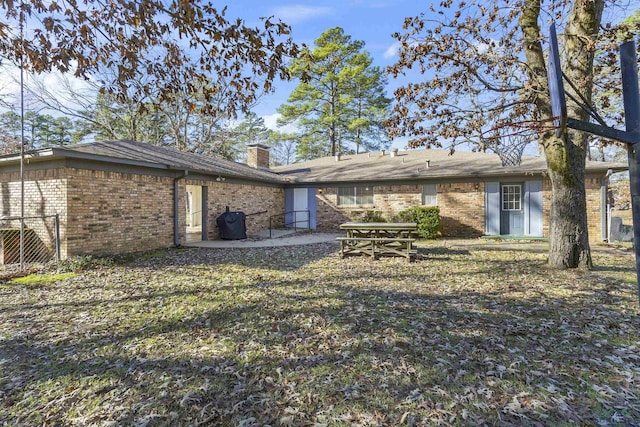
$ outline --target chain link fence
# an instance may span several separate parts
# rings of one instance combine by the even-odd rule
[[[34,266],[60,260],[60,238],[59,215],[55,215],[24,217],[4,217],[0,218],[0,276],[4,276],[30,268]],[[22,221],[24,221],[23,233],[21,233]]]

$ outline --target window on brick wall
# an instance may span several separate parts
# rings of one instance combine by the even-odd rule
[[[437,206],[437,184],[425,184],[422,188],[422,205],[427,206]]]
[[[373,192],[373,186],[358,186],[354,187],[342,187],[338,188],[338,205],[345,206],[352,206],[373,205],[374,201]]]

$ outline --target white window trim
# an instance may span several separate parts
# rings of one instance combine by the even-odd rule
[[[374,190],[374,186],[354,186],[352,187],[338,187],[336,194],[337,198],[336,202],[338,206],[349,207],[355,207],[374,206],[374,199],[375,195]],[[371,188],[371,193],[372,202],[364,204],[358,203],[358,188]],[[341,198],[340,191],[342,189],[349,189],[353,190],[353,195],[343,196],[344,197],[349,197],[353,199],[353,203],[340,203]]]
[[[522,205],[522,184],[503,184],[501,188],[501,211],[522,211],[523,206]],[[509,207],[505,209],[505,188],[518,188],[518,193],[520,197],[518,199],[508,200],[507,203],[509,205],[513,204],[514,208]],[[518,207],[517,209],[515,208],[516,202]],[[513,194],[515,193],[510,193]]]
[[[421,203],[424,206],[438,206],[438,197],[437,184],[423,184],[422,188]],[[425,203],[425,196],[434,197],[435,200],[434,203],[428,203],[430,204]],[[426,194],[425,189],[427,187],[431,187],[435,190],[433,194]]]

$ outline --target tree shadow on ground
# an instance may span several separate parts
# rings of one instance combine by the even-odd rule
[[[496,359],[495,346],[515,345],[525,337],[548,329],[550,318],[531,319],[527,325],[514,324],[514,316],[522,316],[522,306],[537,306],[539,302],[525,301],[515,311],[491,294],[492,302],[503,310],[482,314],[464,304],[488,296],[475,292],[461,292],[454,295],[440,296],[335,286],[331,279],[323,284],[332,289],[330,309],[312,304],[320,297],[297,296],[297,306],[291,306],[290,295],[272,292],[269,299],[258,298],[254,303],[204,309],[190,317],[169,319],[153,318],[151,322],[119,331],[104,327],[51,345],[44,337],[17,337],[3,342],[2,358],[14,361],[11,374],[22,377],[21,390],[42,386],[45,381],[86,381],[95,377],[114,384],[113,392],[134,396],[132,409],[121,414],[119,422],[133,422],[140,413],[139,405],[145,404],[143,413],[177,413],[183,421],[202,421],[203,402],[215,403],[215,414],[221,422],[237,422],[242,417],[256,417],[262,422],[277,422],[294,402],[278,405],[278,398],[289,393],[286,379],[293,381],[307,378],[307,384],[299,384],[304,391],[331,379],[333,385],[326,395],[303,404],[306,414],[343,402],[347,394],[357,390],[360,398],[354,400],[375,409],[376,404],[365,400],[381,382],[393,389],[377,397],[395,400],[394,392],[406,397],[415,389],[424,389],[439,384],[454,391],[465,385],[465,381],[455,385],[449,382],[460,369],[474,367],[484,372],[497,363],[507,365],[518,359],[508,355]],[[213,358],[206,350],[197,350],[192,358],[188,348],[178,352],[181,345],[186,347],[202,338],[203,347],[223,340],[229,348]],[[156,341],[172,343],[171,356],[159,357],[142,344]],[[532,360],[548,358],[552,347],[552,340],[526,356]],[[12,389],[4,397],[6,406],[22,401],[20,390]],[[85,400],[100,395],[104,384],[84,389]],[[58,411],[71,410],[75,405],[63,398],[64,392],[60,391]],[[341,331],[337,341],[327,340],[323,330],[328,327]],[[249,396],[259,393],[263,402],[272,401],[266,408],[257,402],[246,402]],[[370,370],[370,363],[380,364],[376,370],[361,372],[363,360]],[[558,418],[562,413],[546,411],[545,417]],[[259,383],[268,376],[274,381],[268,386]],[[208,380],[211,388],[202,391],[202,380]],[[39,421],[34,414],[18,421]],[[243,402],[248,406],[234,412],[234,406]],[[405,377],[404,370],[422,373]],[[159,373],[163,382],[177,388],[161,387]],[[361,379],[355,389],[353,374]],[[285,286],[305,287],[301,282]],[[190,386],[192,394],[184,401]],[[405,370],[396,367],[400,360]],[[576,324],[569,329],[579,332]],[[481,374],[472,370],[466,374]]]
[[[636,269],[632,267],[618,266],[606,266],[595,264],[592,271],[597,272],[616,272],[631,273],[635,273]]]
[[[339,258],[332,247],[315,249],[305,262],[275,259],[286,251],[253,252],[254,257],[237,259],[237,252],[217,260],[215,253],[188,252],[94,273],[36,292],[32,304],[10,300],[7,294],[0,295],[3,338],[0,355],[5,375],[0,381],[1,419],[11,424],[76,423],[93,424],[111,420],[121,424],[193,424],[230,425],[342,423],[398,424],[409,411],[414,422],[449,421],[456,414],[459,425],[475,419],[487,424],[519,424],[525,414],[529,423],[595,423],[603,406],[594,396],[589,380],[571,382],[570,378],[598,375],[600,387],[606,385],[609,403],[629,407],[629,422],[640,415],[636,405],[624,400],[623,384],[610,379],[620,378],[620,364],[606,362],[612,354],[623,358],[625,345],[613,341],[637,333],[640,322],[608,307],[602,285],[586,276],[580,284],[570,272],[559,272],[556,285],[567,289],[556,294],[540,285],[549,283],[548,271],[535,267],[538,257],[521,264],[510,259],[472,259],[473,251],[429,253],[444,258],[409,264],[400,259]],[[278,263],[271,277],[257,273],[238,278],[244,267],[260,267],[269,262]],[[514,388],[527,396],[513,407]],[[294,277],[287,264],[299,270]],[[185,274],[195,265],[197,274]],[[638,363],[624,358],[635,369]]]
[[[290,246],[259,248],[185,248],[168,250],[163,257],[146,258],[142,257],[128,261],[127,265],[152,269],[168,267],[208,266],[230,264],[236,264],[248,267],[284,271],[288,271],[300,268],[308,264],[324,258],[329,254],[337,252],[337,245],[333,242],[315,244]]]
[[[424,257],[434,256],[438,256],[463,255],[469,255],[470,253],[468,249],[464,249],[452,248],[441,246],[432,246],[426,247],[422,246],[417,246],[416,249],[418,254]]]

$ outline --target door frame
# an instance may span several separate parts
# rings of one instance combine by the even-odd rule
[[[311,230],[316,230],[316,217],[317,201],[316,199],[317,187],[289,187],[285,189],[285,223],[292,223],[294,219],[293,210],[294,212],[294,197],[296,188],[302,191],[298,191],[299,197],[303,197],[303,194],[306,195],[307,201],[306,207],[309,212],[309,223],[307,228]],[[302,190],[307,191],[304,194]]]
[[[198,216],[200,231],[200,240],[204,241],[208,240],[208,186],[193,185],[189,184],[185,186],[185,236],[187,233],[187,224],[189,224],[189,217],[194,218],[193,215],[198,213],[198,207],[193,202],[199,198],[200,215]],[[193,194],[198,193],[198,198],[194,197],[189,201],[189,193]],[[198,191],[191,191],[189,190],[197,190]]]
[[[524,235],[525,231],[524,220],[525,220],[524,203],[524,183],[520,182],[500,182],[500,235]],[[519,195],[519,199],[513,198],[505,199],[505,195],[510,195],[504,192],[506,188],[510,188],[517,189],[517,193],[513,191],[514,196]],[[512,230],[512,222],[517,215],[520,225],[517,229]],[[505,210],[505,204],[509,205]]]
[[[485,182],[485,234],[496,236],[503,235],[501,229],[502,201],[502,185],[510,185],[521,184],[521,200],[524,215],[523,228],[523,236],[543,237],[544,233],[543,226],[544,219],[543,194],[543,179],[521,180],[513,180]]]
[[[294,221],[293,227],[296,228],[310,229],[310,223],[308,214],[300,211],[309,211],[308,188],[293,188],[293,223]]]

